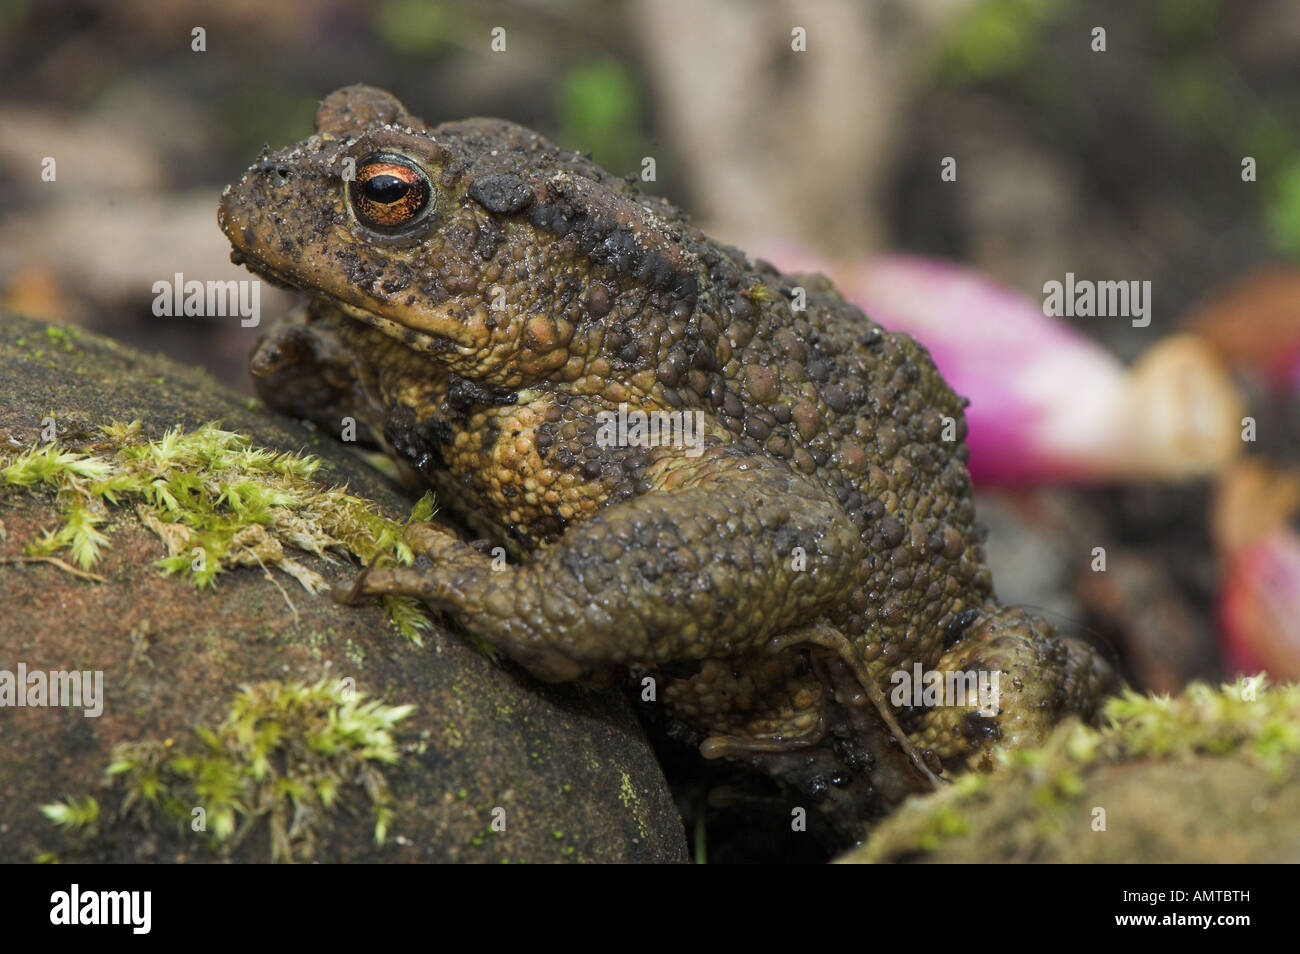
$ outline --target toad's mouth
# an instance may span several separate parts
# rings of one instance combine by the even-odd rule
[[[424,353],[440,355],[461,350],[467,343],[449,334],[441,334],[436,331],[419,329],[311,288],[302,279],[276,268],[266,261],[248,256],[236,247],[231,254],[231,263],[243,266],[275,287],[297,292],[315,301],[332,306],[348,317],[371,326],[412,349]]]
[[[402,343],[413,350],[431,354],[443,354],[459,350],[457,342],[446,336],[411,328],[401,323],[356,306],[332,299],[324,299],[335,305],[339,310],[350,318],[367,324]]]
[[[237,266],[242,266],[275,287],[290,290],[299,291],[303,290],[300,284],[286,274],[279,272],[264,262],[247,255],[236,245],[232,250],[230,256],[231,263]]]

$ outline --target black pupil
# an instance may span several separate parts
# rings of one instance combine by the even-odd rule
[[[391,204],[401,200],[410,192],[411,184],[403,179],[391,174],[381,174],[368,179],[364,185],[364,193],[366,198],[371,201],[382,204]]]

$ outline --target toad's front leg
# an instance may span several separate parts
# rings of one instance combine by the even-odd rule
[[[430,525],[413,527],[409,539],[425,565],[375,568],[358,581],[353,595],[402,594],[418,596],[546,679],[569,679],[606,664],[656,663],[733,656],[825,613],[852,593],[863,554],[861,537],[837,505],[815,487],[777,462],[743,456],[724,446],[686,463],[680,457],[648,468],[652,491],[607,507],[569,529],[522,566],[503,566]],[[806,569],[792,569],[796,554]]]

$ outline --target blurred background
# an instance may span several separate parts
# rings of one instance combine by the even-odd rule
[[[1300,677],[1300,122],[1300,5],[1292,0],[656,0],[525,2],[282,0],[62,2],[0,1],[0,307],[57,323],[81,326],[199,365],[250,394],[244,361],[258,333],[233,319],[158,319],[150,309],[156,280],[241,278],[214,219],[218,196],[266,144],[278,147],[307,137],[317,101],[336,87],[360,81],[392,90],[428,122],[490,114],[524,123],[619,174],[640,173],[644,156],[655,158],[656,178],[640,187],[685,207],[706,232],[789,269],[822,270],[886,326],[916,333],[970,405],[972,464],[1001,598],[1037,608],[1062,630],[1097,642],[1137,687],[1159,691],[1266,667],[1277,679]],[[1120,318],[1054,318],[1043,315],[1044,284],[1066,278],[1151,282],[1149,325]],[[273,317],[293,296],[263,287],[262,314]],[[41,178],[45,156],[57,160],[56,181]],[[493,28],[505,28],[506,50],[491,50]],[[806,51],[791,49],[796,27],[805,32]]]

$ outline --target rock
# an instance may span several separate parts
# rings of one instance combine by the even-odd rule
[[[1267,690],[1258,676],[1216,691],[1195,683],[1173,699],[1128,693],[1107,704],[1107,723],[1100,731],[1074,723],[1061,725],[1041,748],[1014,752],[991,775],[966,774],[944,791],[910,800],[876,829],[866,844],[837,859],[839,863],[908,862],[1189,863],[1300,862],[1300,727],[1300,685]]]
[[[683,827],[653,753],[629,707],[615,694],[582,687],[542,685],[503,659],[495,661],[438,622],[423,634],[423,647],[402,636],[380,605],[342,606],[278,571],[235,566],[202,590],[181,574],[166,577],[155,562],[168,554],[147,507],[112,506],[94,529],[108,539],[92,571],[106,582],[79,577],[72,553],[56,553],[65,566],[20,561],[27,545],[68,520],[69,502],[48,488],[5,486],[0,481],[0,701],[5,699],[4,673],[61,670],[102,672],[102,713],[95,718],[71,707],[0,707],[0,860],[233,861],[685,861]],[[308,450],[324,463],[299,489],[343,484],[399,528],[412,507],[385,478],[349,450],[224,389],[203,372],[133,351],[102,337],[0,314],[0,463],[0,470],[41,439],[44,418],[54,418],[60,446],[99,444],[104,460],[116,453],[99,428],[112,422],[141,421],[139,442],[213,421],[275,452]],[[294,565],[345,588],[358,570],[356,561],[293,552]],[[190,547],[182,538],[176,558],[184,571]]]

